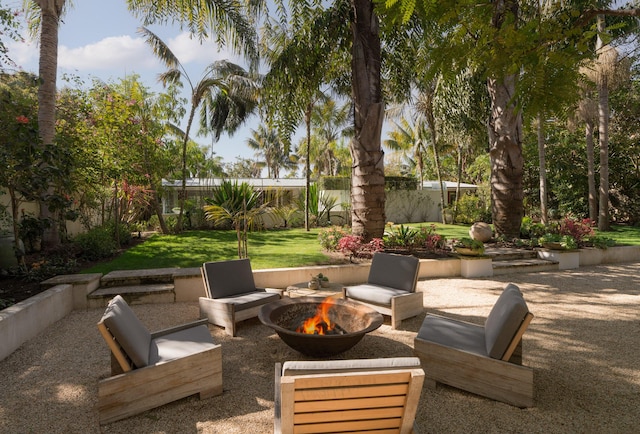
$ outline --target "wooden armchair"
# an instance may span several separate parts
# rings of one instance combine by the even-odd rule
[[[99,422],[103,424],[119,420],[179,399],[198,393],[201,399],[222,393],[222,369],[221,346],[214,343],[205,321],[200,321],[152,333],[142,324],[122,297],[118,295],[111,300],[102,318],[98,324],[98,329],[111,350],[111,370],[112,376],[100,381],[98,387],[98,402]]]
[[[384,315],[391,316],[391,324],[393,329],[398,328],[403,319],[419,315],[423,312],[423,294],[415,291],[416,287],[419,268],[419,260],[413,256],[392,254],[377,252],[373,256],[367,283],[343,288],[343,297],[355,300],[372,308]]]
[[[497,300],[485,322],[484,326],[434,315],[427,315],[414,341],[414,352],[421,360],[426,373],[427,384],[433,387],[439,382],[483,396],[522,408],[533,406],[533,369],[522,365],[522,337],[533,317],[529,310],[517,285],[509,284]]]
[[[234,260],[204,263],[201,270],[207,297],[199,297],[200,317],[208,319],[210,323],[224,327],[226,333],[232,336],[236,336],[236,323],[251,318],[257,317],[261,306],[280,299],[280,294],[276,292],[268,292],[263,288],[256,288],[249,259]]]
[[[275,419],[274,432],[285,434],[297,432],[314,433],[335,433],[387,432],[410,433],[415,432],[415,417],[423,384],[424,374],[417,357],[398,357],[400,358],[320,361],[289,361],[275,366]]]

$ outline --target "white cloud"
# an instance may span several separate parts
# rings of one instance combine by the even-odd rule
[[[64,45],[59,46],[58,59],[58,65],[60,69],[75,70],[82,72],[89,72],[118,69],[133,71],[141,69],[157,68],[159,64],[148,47],[141,38],[133,38],[128,35],[107,37],[97,42],[74,48],[70,48]]]
[[[171,38],[165,41],[171,50],[177,57],[184,66],[192,62],[201,63],[207,65],[217,60],[228,59],[235,59],[238,57],[230,52],[219,48],[217,44],[209,39],[205,40],[201,43],[197,37],[191,37],[187,32],[183,32],[174,38]]]

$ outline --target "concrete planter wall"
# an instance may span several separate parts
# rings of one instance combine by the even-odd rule
[[[71,284],[56,286],[32,297],[0,311],[0,356],[0,360],[4,359],[24,343],[37,335],[57,321],[63,318],[73,310],[73,289]]]
[[[45,282],[51,288],[33,297],[0,311],[0,360],[4,359],[25,342],[43,331],[75,309],[83,309],[87,307],[86,296],[98,287],[101,274],[93,275],[76,275],[58,276]],[[342,265],[256,270],[254,276],[257,285],[262,287],[285,288],[291,284],[308,280],[312,274],[324,273],[334,282],[347,285],[366,281],[369,270],[369,264],[349,264]],[[479,277],[490,276],[491,259],[485,258],[471,258],[461,260],[457,258],[420,259],[419,279],[464,276],[462,277]],[[596,249],[583,249],[573,253],[572,258],[565,263],[574,265],[576,254],[580,266],[640,261],[640,246],[621,246],[604,250]],[[178,269],[173,275],[177,302],[193,302],[205,294],[204,287],[199,268]]]
[[[579,268],[580,264],[580,252],[577,250],[539,250],[538,253],[539,258],[553,261],[558,262],[559,269],[562,270]]]

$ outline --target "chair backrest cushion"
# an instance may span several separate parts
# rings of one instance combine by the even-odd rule
[[[416,287],[419,264],[419,259],[413,256],[383,253],[377,251],[373,256],[367,283],[402,290],[409,292],[414,292]]]
[[[529,311],[525,301],[518,287],[510,282],[506,287],[496,302],[487,318],[485,322],[485,343],[487,352],[491,358],[501,359]]]
[[[203,274],[208,291],[211,298],[222,298],[251,292],[256,290],[255,284],[251,267],[250,259],[243,259],[214,262],[208,262],[203,264]]]
[[[137,369],[148,365],[149,361],[149,352],[151,340],[151,334],[138,318],[121,296],[117,294],[109,303],[102,318],[102,320],[122,348],[134,364]]]

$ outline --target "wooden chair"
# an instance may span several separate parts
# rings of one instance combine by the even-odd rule
[[[529,310],[517,285],[509,284],[497,300],[485,322],[484,326],[434,315],[427,315],[414,341],[414,352],[421,360],[426,373],[427,384],[433,388],[438,382],[522,408],[533,406],[533,369],[522,365],[522,337],[533,317]]]
[[[398,328],[404,319],[419,315],[423,312],[423,294],[415,291],[417,282],[419,267],[419,260],[414,256],[392,254],[377,252],[373,256],[367,283],[343,288],[343,297],[355,300],[372,308],[384,315],[391,316],[391,324],[393,329]]]
[[[224,327],[226,333],[232,336],[236,336],[236,323],[251,318],[257,317],[261,306],[280,299],[280,294],[276,292],[268,292],[263,288],[256,288],[249,259],[232,260],[204,263],[201,270],[207,297],[199,297],[200,317],[207,318],[212,324]]]
[[[420,360],[415,357],[399,357],[401,358],[321,361],[289,361],[275,366],[275,419],[274,432],[285,434],[297,432],[311,433],[366,432],[385,432],[408,433],[417,431],[414,422],[424,379],[424,373],[420,366]]]
[[[221,346],[214,343],[205,320],[151,333],[146,328],[138,319],[122,297],[118,295],[111,300],[102,318],[98,324],[98,329],[111,350],[111,377],[101,380],[98,385],[98,404],[99,422],[103,424],[119,420],[182,398],[198,393],[201,399],[222,393],[222,369]]]

